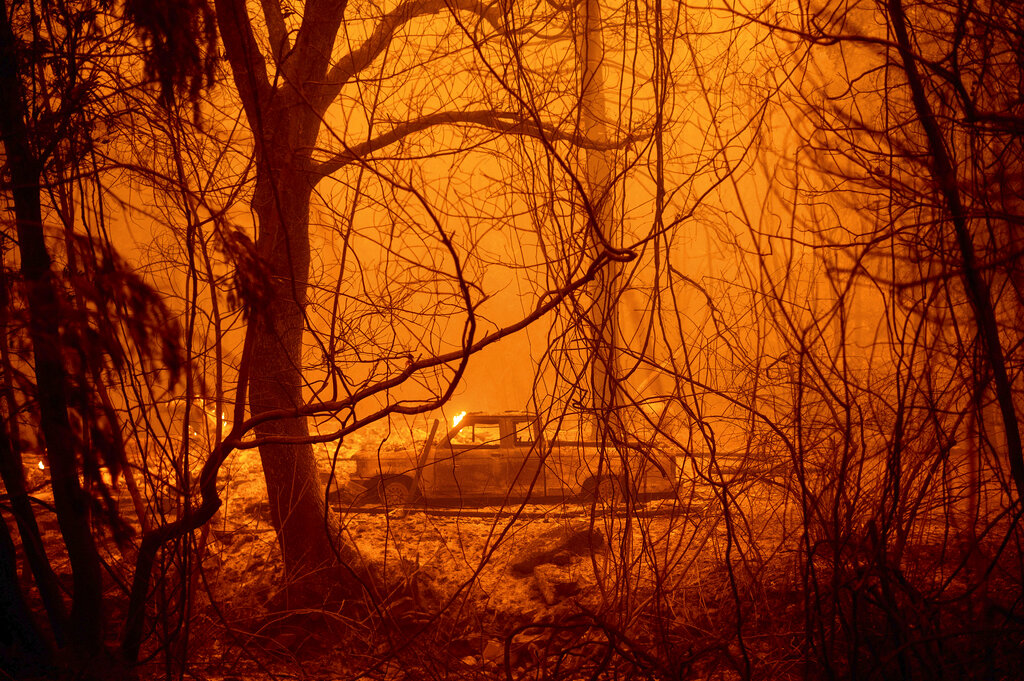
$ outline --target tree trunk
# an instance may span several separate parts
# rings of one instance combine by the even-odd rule
[[[254,206],[260,226],[257,248],[270,285],[269,295],[259,309],[253,311],[250,326],[255,356],[250,385],[250,408],[252,415],[275,411],[294,410],[303,404],[302,342],[310,256],[308,233],[308,217],[311,186],[305,173],[287,170],[278,172],[266,164],[259,170]],[[259,450],[267,485],[272,519],[284,557],[286,573],[290,582],[307,578],[317,572],[336,565],[338,556],[332,543],[338,537],[326,512],[324,494],[309,436],[307,420],[300,416],[280,416],[265,422],[256,428],[257,437],[279,440],[261,445]]]
[[[0,400],[7,405],[0,416],[6,421],[6,428],[0,425],[0,477],[7,491],[12,513],[18,526],[22,549],[26,556],[38,591],[46,611],[56,645],[61,646],[66,642],[67,622],[67,613],[57,578],[49,562],[35,515],[25,485],[23,463],[19,442],[18,409],[11,376],[13,366],[7,342],[8,335],[11,331],[9,320],[10,300],[8,294],[10,284],[5,269],[0,268],[0,331],[4,336],[0,343]]]
[[[589,325],[592,330],[591,386],[595,423],[595,437],[603,438],[621,435],[615,427],[618,353],[616,347],[618,333],[617,294],[615,288],[621,266],[618,262],[612,262],[597,273],[591,289],[593,305],[589,314]],[[602,29],[602,12],[599,0],[586,0],[579,4],[579,31],[576,42],[577,58],[580,65],[580,128],[584,137],[604,145],[609,143],[605,69],[605,50]],[[608,245],[617,246],[621,239],[621,230],[617,228],[614,211],[614,195],[609,158],[610,151],[590,149],[581,152],[585,158],[581,170],[588,195],[588,218],[594,257],[601,255]]]
[[[34,621],[33,616],[23,597],[16,564],[15,546],[5,522],[0,521],[0,648],[4,653],[1,670],[6,678],[41,676],[49,654],[43,638]]]

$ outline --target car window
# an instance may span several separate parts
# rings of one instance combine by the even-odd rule
[[[514,440],[516,445],[532,445],[535,440],[533,425],[531,421],[519,421],[513,423]]]
[[[544,436],[546,441],[558,443],[577,443],[585,441],[584,432],[584,424],[578,417],[568,416],[564,416],[545,423],[544,430]]]
[[[481,422],[466,424],[455,433],[451,439],[452,444],[459,445],[470,445],[478,447],[498,447],[500,443],[500,426],[498,422]]]

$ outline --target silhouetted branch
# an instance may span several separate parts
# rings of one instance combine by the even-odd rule
[[[565,132],[555,127],[537,123],[532,117],[526,117],[515,113],[495,110],[449,111],[439,112],[396,124],[390,131],[357,145],[348,147],[316,165],[315,172],[324,177],[354,162],[362,160],[374,152],[396,143],[413,134],[441,125],[465,125],[474,126],[502,134],[520,135],[568,143],[587,149],[603,150],[621,148],[629,145],[637,138],[632,136],[609,143],[602,143],[588,139],[577,133]]]

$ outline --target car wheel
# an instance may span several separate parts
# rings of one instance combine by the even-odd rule
[[[413,496],[408,481],[402,478],[392,478],[383,480],[378,484],[378,498],[381,503],[390,508],[399,508],[405,505],[411,501]]]

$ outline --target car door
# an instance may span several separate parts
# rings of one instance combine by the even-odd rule
[[[561,419],[548,425],[544,430],[545,444],[548,450],[543,467],[546,495],[567,500],[575,497],[581,492],[582,482],[588,478],[587,462],[584,458],[583,424],[577,419]]]
[[[499,495],[499,484],[504,477],[503,464],[504,460],[499,419],[479,418],[470,417],[449,432],[447,439],[437,450],[434,460],[434,483],[437,496],[458,499],[469,499]]]
[[[534,499],[546,496],[545,482],[542,465],[544,450],[543,443],[537,439],[537,420],[526,417],[522,418],[517,417],[509,421],[508,445],[505,460],[505,483],[509,496],[519,500],[529,498]]]

